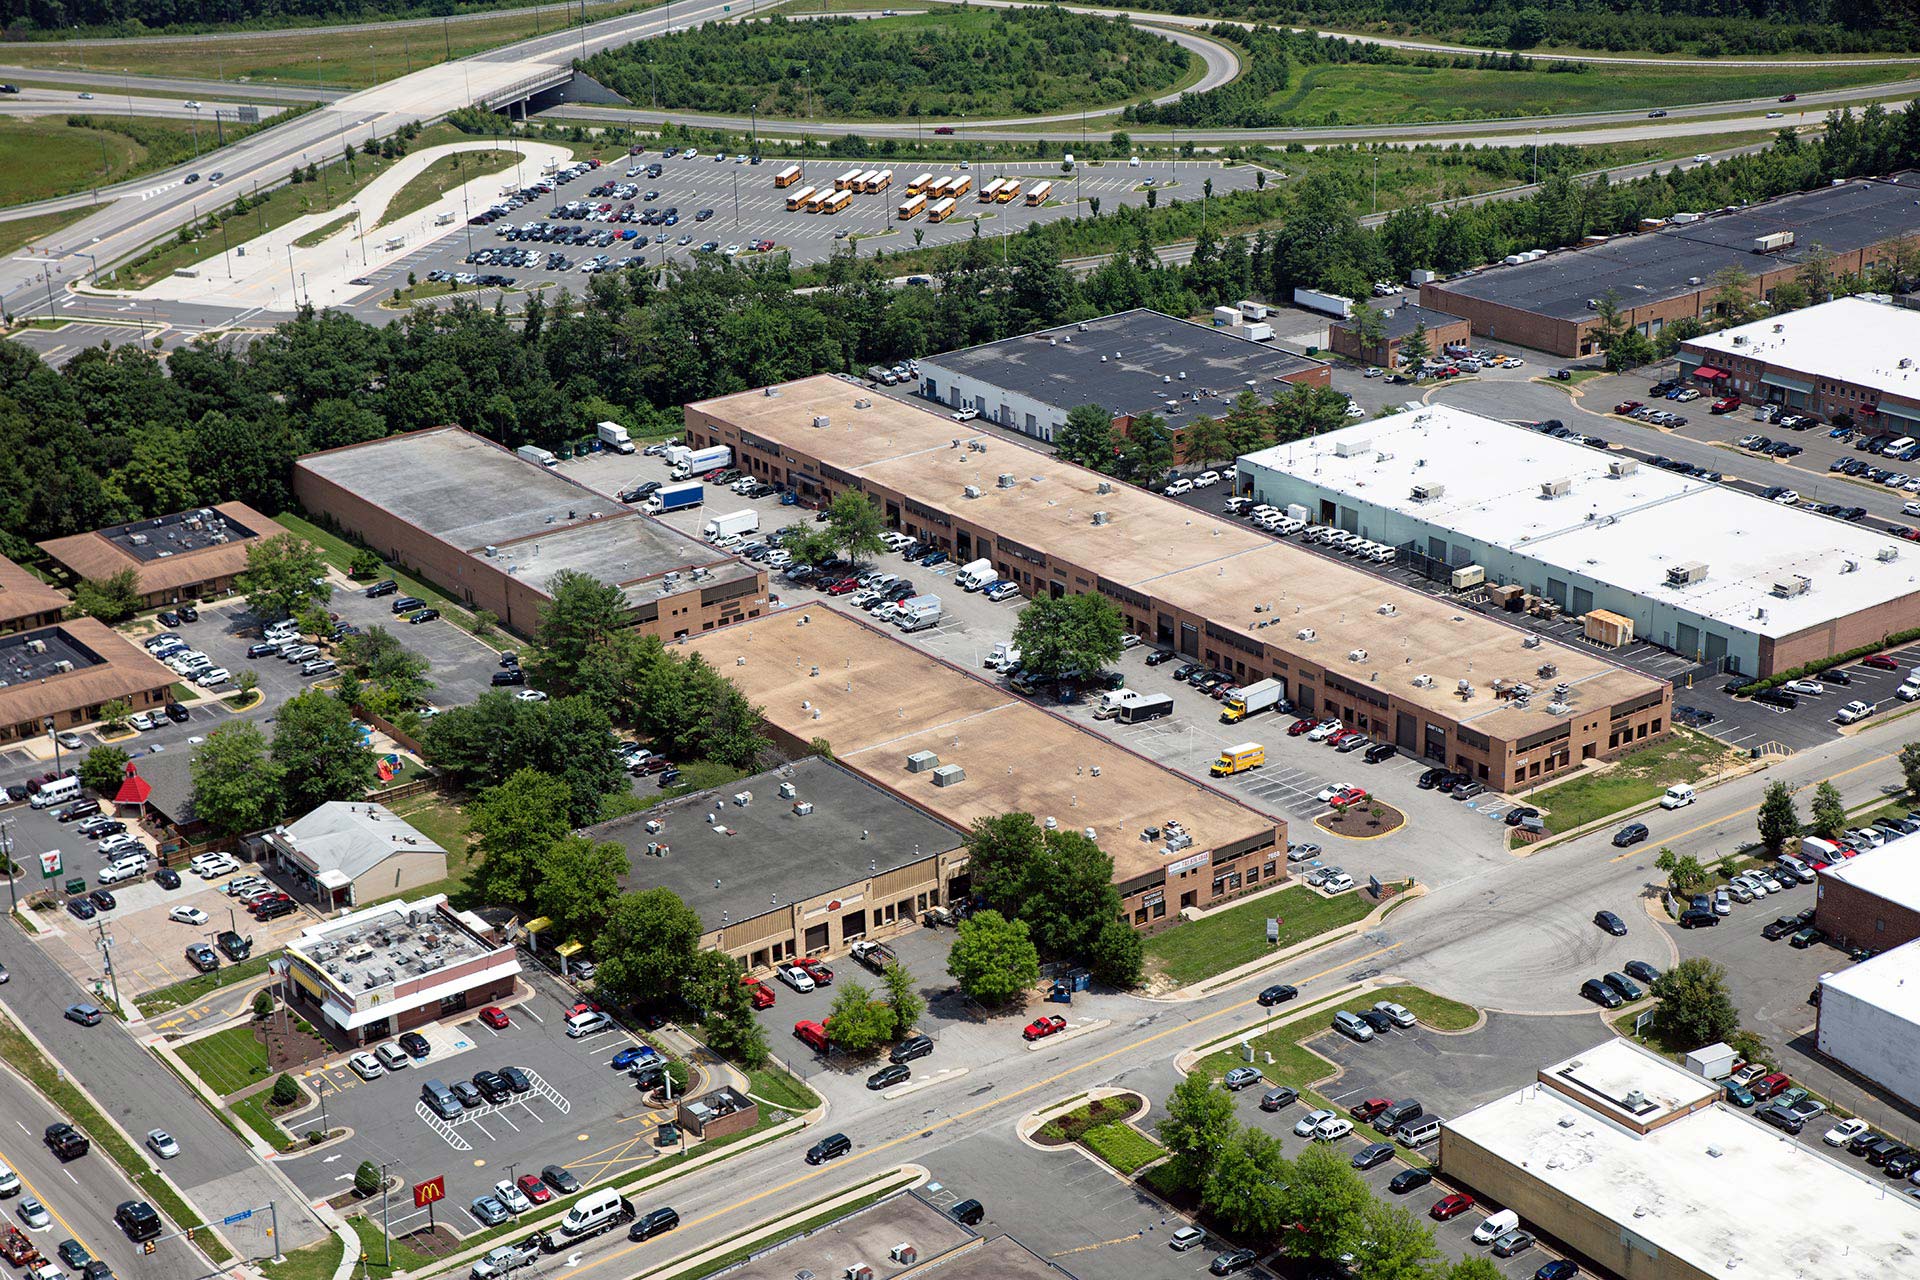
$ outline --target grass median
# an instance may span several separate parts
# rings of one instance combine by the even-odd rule
[[[1164,1149],[1124,1121],[1093,1127],[1081,1136],[1080,1141],[1089,1151],[1121,1173],[1129,1176],[1166,1154]]]
[[[271,956],[259,955],[237,964],[226,965],[213,972],[201,974],[135,998],[135,1003],[144,1017],[150,1018],[157,1014],[194,1004],[221,989],[266,975]]]
[[[1676,726],[1664,740],[1625,754],[1609,764],[1569,780],[1527,795],[1526,802],[1545,810],[1544,822],[1549,832],[1559,834],[1655,800],[1672,784],[1697,782],[1712,775],[1717,767],[1728,762],[1729,753],[1724,744],[1694,731]]]
[[[1364,918],[1373,906],[1358,892],[1326,898],[1305,885],[1297,885],[1180,925],[1145,940],[1145,951],[1149,971],[1163,975],[1176,986],[1187,986]],[[1265,922],[1270,918],[1279,919],[1278,944],[1268,944]]]
[[[689,1269],[676,1272],[675,1280],[700,1280],[728,1269],[781,1241],[806,1235],[825,1225],[869,1207],[909,1185],[913,1180],[912,1175],[891,1179],[876,1190],[836,1207],[816,1214],[800,1222],[753,1237]],[[637,1274],[643,1276],[658,1271],[672,1263],[668,1263]]]
[[[820,1100],[816,1093],[784,1069],[770,1063],[765,1067],[751,1071],[749,1093],[763,1102],[796,1115],[802,1115],[820,1104]]]
[[[217,1095],[224,1097],[265,1079],[270,1069],[266,1046],[257,1038],[251,1025],[242,1025],[217,1032],[207,1037],[177,1046],[175,1052],[185,1066],[195,1074]]]

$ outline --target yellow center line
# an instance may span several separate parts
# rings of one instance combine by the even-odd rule
[[[1161,1040],[1188,1032],[1199,1025],[1257,1005],[1257,1000],[1250,998],[1121,1046],[994,1099],[979,1104],[852,1155],[841,1167],[868,1160],[903,1144],[916,1141],[996,1107],[1048,1087],[1072,1075],[1103,1064]],[[832,1166],[823,1166],[684,1223],[685,1226],[700,1226],[736,1212],[770,1196],[774,1196],[834,1171]],[[575,1276],[600,1265],[618,1260],[648,1247],[653,1241],[638,1242],[572,1268],[568,1275]],[[1398,942],[1297,980],[1301,986],[1398,948]]]
[[[21,1169],[19,1164],[6,1155],[5,1151],[0,1151],[0,1160],[4,1160],[9,1168],[13,1169],[29,1193],[45,1207],[53,1219],[58,1222],[68,1235],[95,1257],[99,1256],[81,1237],[54,1206],[50,1198],[41,1193]]]
[[[1663,838],[1662,844],[1669,845],[1735,818],[1757,812],[1761,805],[1757,803],[1735,811]],[[1890,753],[1878,756],[1824,778],[1791,789],[1796,793],[1810,786],[1817,786],[1822,782],[1834,782],[1851,774],[1896,758],[1895,754]],[[1641,855],[1636,851],[1629,851],[1608,860],[1615,863]]]

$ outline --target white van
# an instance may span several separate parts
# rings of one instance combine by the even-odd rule
[[[1395,1132],[1395,1138],[1402,1145],[1415,1150],[1439,1138],[1441,1124],[1439,1118],[1434,1116],[1424,1116],[1401,1125]]]
[[[558,1224],[558,1231],[563,1237],[576,1238],[592,1235],[631,1215],[631,1209],[615,1189],[605,1188],[586,1194],[572,1206]]]
[[[1822,838],[1813,836],[1804,836],[1801,840],[1800,849],[1802,856],[1831,864],[1841,860],[1839,845]]]
[[[990,560],[982,558],[968,563],[957,572],[955,581],[964,591],[971,592],[978,590],[996,579],[997,575]]]
[[[31,798],[30,807],[34,809],[44,809],[81,798],[82,788],[77,777],[64,777],[45,784]]]
[[[1689,806],[1697,800],[1693,785],[1681,783],[1670,786],[1660,798],[1659,804],[1662,809],[1673,810]]]
[[[587,1011],[572,1015],[566,1022],[565,1033],[569,1038],[582,1038],[606,1029],[612,1025],[612,1019],[605,1012]]]
[[[1097,706],[1094,712],[1094,718],[1098,720],[1113,719],[1123,707],[1142,699],[1145,695],[1138,690],[1122,689],[1102,692]]]
[[[1474,1242],[1480,1244],[1488,1244],[1518,1227],[1519,1218],[1516,1212],[1510,1209],[1493,1213],[1474,1229],[1472,1236]]]

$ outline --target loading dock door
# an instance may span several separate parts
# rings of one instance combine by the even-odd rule
[[[1198,625],[1182,622],[1180,626],[1180,634],[1179,651],[1184,655],[1190,658],[1198,658]]]
[[[1410,753],[1418,750],[1418,732],[1416,719],[1407,713],[1396,713],[1395,744],[1402,750]]]

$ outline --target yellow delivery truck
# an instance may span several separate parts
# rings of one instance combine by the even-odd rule
[[[1211,774],[1215,777],[1223,777],[1237,774],[1264,765],[1265,761],[1265,749],[1262,744],[1249,742],[1230,747],[1224,750],[1211,766]]]

